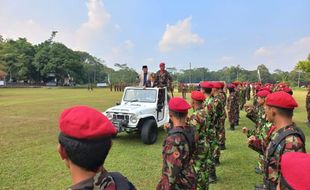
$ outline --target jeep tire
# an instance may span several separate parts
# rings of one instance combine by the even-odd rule
[[[147,119],[143,124],[141,130],[141,139],[144,144],[152,144],[156,142],[158,134],[157,125],[155,121],[156,120],[151,119]]]

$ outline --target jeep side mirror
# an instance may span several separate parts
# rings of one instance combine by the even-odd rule
[[[120,102],[117,102],[116,105],[120,105]]]

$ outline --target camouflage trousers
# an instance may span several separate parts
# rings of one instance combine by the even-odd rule
[[[210,152],[209,154],[211,155],[208,160],[208,166],[209,166],[208,170],[209,174],[214,174],[216,173],[215,162],[215,157],[216,159],[215,154],[216,150],[220,151],[219,150],[219,147],[218,142],[216,138],[216,134],[214,130],[214,139],[213,137],[210,141],[210,147],[209,152]]]
[[[197,190],[208,190],[209,188],[209,175],[208,168],[209,170],[208,162],[210,155],[209,148],[209,143],[206,143],[204,147],[199,148],[199,145],[198,148],[198,153],[195,157],[194,162],[194,169],[196,174],[197,180]]]
[[[217,131],[217,136],[219,146],[220,145],[224,145],[226,140],[225,129],[225,123],[226,117],[225,117],[221,118],[221,119],[219,123],[219,127]]]

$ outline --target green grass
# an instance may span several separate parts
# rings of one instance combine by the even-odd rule
[[[51,89],[44,88],[40,89],[0,89],[0,189],[64,189],[70,185],[70,177],[68,172],[56,151],[58,131],[58,118],[63,109],[75,105],[88,105],[96,108],[102,111],[115,104],[121,98],[121,93],[117,92],[113,92],[103,89],[97,89],[93,92],[89,92],[85,89]],[[153,145],[146,145],[142,144],[138,136],[134,135],[121,134],[119,137],[113,140],[113,147],[106,161],[106,168],[111,171],[119,171],[125,175],[135,184],[138,189],[145,190],[155,189],[156,185],[160,178],[162,162],[161,152],[163,139],[165,135],[161,129],[158,141]],[[258,175],[254,173],[254,168],[258,154],[246,147],[246,136],[241,133],[240,127],[236,131],[232,132],[227,129],[227,150],[222,152],[221,161],[221,166],[217,167],[218,183],[211,186],[210,190],[241,189],[252,189],[255,183],[261,182],[262,176]],[[295,113],[294,119],[298,126],[302,128],[309,140],[310,135],[310,128],[307,128],[305,123],[306,119],[305,101],[306,91],[299,90],[295,92],[295,97],[298,101],[300,106]],[[253,125],[249,120],[244,117],[244,113],[242,112],[240,126],[244,126],[252,127]],[[307,141],[307,148],[309,151],[310,145]]]

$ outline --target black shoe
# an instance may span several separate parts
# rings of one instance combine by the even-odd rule
[[[267,190],[263,184],[257,184],[253,187],[255,187],[255,190]]]
[[[217,177],[215,176],[211,176],[210,174],[209,179],[209,184],[213,184],[217,182]]]
[[[215,158],[214,162],[215,166],[219,166],[220,164],[219,158]]]
[[[225,144],[221,144],[220,146],[220,150],[226,150],[226,148]]]
[[[235,125],[233,124],[230,125],[230,130],[234,131],[235,129]]]
[[[255,173],[262,175],[263,173],[263,172],[260,168],[256,167],[255,168]]]

